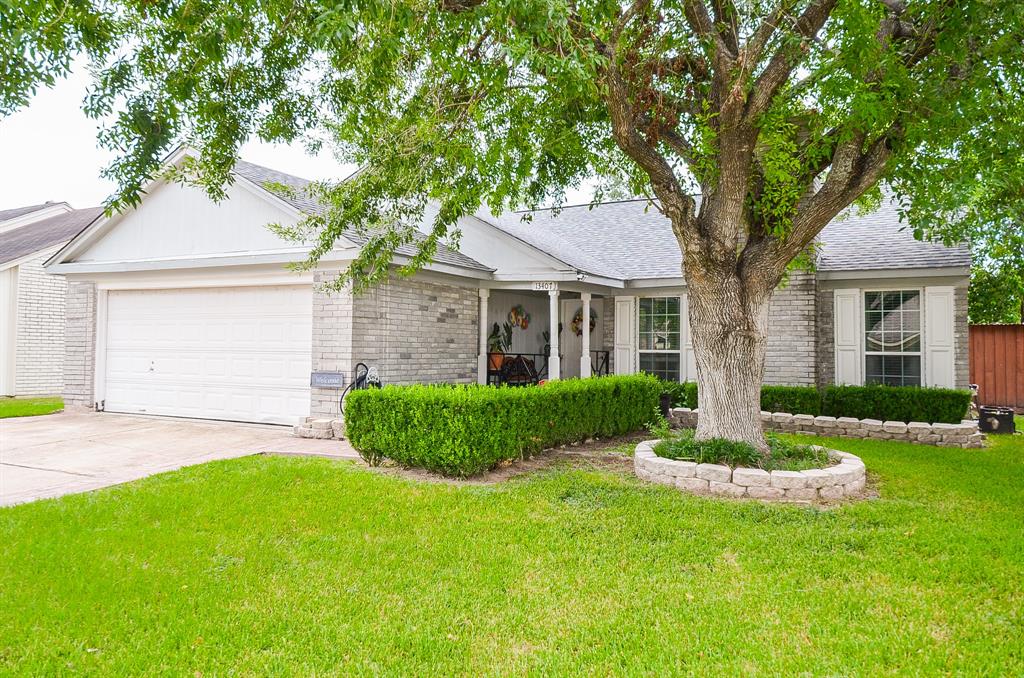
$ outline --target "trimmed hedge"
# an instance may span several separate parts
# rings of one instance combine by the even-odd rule
[[[646,374],[552,381],[536,387],[450,386],[398,386],[354,391],[346,397],[346,434],[353,446],[371,465],[386,457],[407,466],[423,468],[447,475],[463,477],[486,471],[501,462],[516,459],[552,446],[580,441],[597,436],[604,437],[634,432],[653,420],[662,388],[658,380]]]
[[[787,412],[793,414],[808,414],[816,416],[822,414],[822,397],[816,388],[807,386],[786,386],[764,385],[761,390],[761,410],[772,412]]]
[[[971,392],[967,390],[871,385],[867,386],[831,386],[826,389],[823,400],[823,412],[830,416],[910,422],[939,423],[960,423],[967,413],[971,402]]]
[[[967,414],[971,399],[971,391],[926,387],[902,387],[878,385],[860,386],[830,386],[823,393],[810,386],[780,386],[764,385],[761,391],[761,409],[770,412],[786,412],[792,414],[822,415],[891,421],[935,423],[959,423]],[[663,382],[663,390],[673,394],[673,407],[698,408],[697,385],[694,381],[678,384]]]

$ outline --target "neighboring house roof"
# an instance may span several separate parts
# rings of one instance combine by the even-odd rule
[[[7,231],[0,236],[0,265],[10,262],[68,241],[80,232],[102,213],[102,207],[74,210]]]
[[[15,208],[0,210],[0,222],[3,222],[12,219],[49,207],[55,203],[46,202],[47,203]]]
[[[681,277],[681,254],[669,222],[647,199],[565,207],[560,210],[546,209],[511,213],[490,221],[499,228],[588,273],[626,280]],[[970,252],[966,246],[948,247],[941,244],[915,240],[912,230],[901,224],[895,202],[885,201],[877,211],[863,214],[852,208],[829,224],[819,236],[818,269],[824,271],[879,270],[926,268],[970,267]],[[524,215],[530,215],[531,221],[523,221]]]
[[[314,215],[323,213],[326,208],[305,190],[311,181],[248,162],[239,160],[235,165],[234,172],[271,193],[301,212]],[[446,264],[483,271],[493,271],[494,269],[440,243],[433,259],[435,263]],[[347,229],[343,235],[357,246],[362,246],[368,241],[368,237]],[[416,245],[412,243],[400,246],[396,251],[399,255],[414,256],[417,251]],[[416,242],[421,242],[426,237],[417,230],[413,235]],[[281,190],[281,185],[291,190]]]

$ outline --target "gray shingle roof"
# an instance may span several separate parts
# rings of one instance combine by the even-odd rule
[[[681,254],[667,219],[645,199],[605,203],[592,207],[587,205],[565,207],[559,212],[548,209],[508,214],[490,221],[499,228],[587,273],[623,279],[622,280],[681,277]],[[852,209],[828,225],[819,236],[818,269],[823,271],[880,270],[970,266],[970,252],[966,246],[952,247],[916,240],[911,230],[902,226],[895,203],[885,201],[878,210],[863,215]],[[532,216],[532,222],[523,222],[524,213]]]
[[[8,231],[0,233],[0,265],[48,248],[52,246],[65,243],[80,232],[102,213],[102,207],[75,210],[61,214]]]
[[[939,243],[917,241],[911,228],[900,222],[897,203],[892,200],[883,200],[882,205],[875,211],[863,214],[852,208],[828,225],[819,236],[819,245],[818,270],[829,271],[878,270],[942,267],[969,267],[972,261],[968,246],[947,247]]]
[[[299,211],[309,214],[321,214],[326,208],[305,190],[311,181],[248,162],[239,160],[235,165],[234,172],[274,194]],[[451,249],[439,243],[433,262],[483,271],[494,270],[457,251]],[[366,244],[368,237],[347,230],[343,235],[358,246]],[[418,251],[414,243],[398,247],[397,254],[412,256]],[[424,235],[417,231],[412,235],[417,242],[422,242]],[[292,190],[282,190],[274,184],[284,186]]]
[[[40,204],[3,210],[0,210],[0,222],[2,222],[19,217],[47,207],[55,203],[44,203]]]

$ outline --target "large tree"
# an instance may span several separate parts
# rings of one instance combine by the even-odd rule
[[[368,285],[385,277],[394,247],[412,240],[413,226],[430,200],[439,204],[431,233],[410,268],[429,260],[439,240],[456,237],[457,219],[486,205],[494,211],[555,200],[590,176],[647,195],[670,222],[683,258],[700,391],[698,438],[723,437],[766,448],[759,421],[759,390],[765,361],[768,303],[789,266],[805,257],[823,226],[885,179],[906,202],[907,213],[921,234],[934,231],[959,196],[936,174],[966,157],[965,172],[986,173],[984,159],[970,158],[972,142],[990,132],[990,148],[1020,133],[1023,9],[1013,0],[336,0],[131,0],[105,9],[122,37],[121,47],[102,60],[90,112],[113,118],[103,142],[121,152],[110,172],[124,189],[115,206],[132,202],[169,147],[184,140],[202,151],[197,177],[217,195],[242,141],[254,135],[267,139],[326,138],[364,169],[348,181],[314,188],[331,209],[286,234],[316,240],[310,266],[350,227],[373,236],[345,278]]]

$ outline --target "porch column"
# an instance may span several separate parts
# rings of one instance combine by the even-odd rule
[[[559,290],[550,290],[549,294],[550,308],[549,312],[550,322],[549,335],[550,333],[549,351],[548,374],[548,379],[556,379],[560,378],[559,335],[558,327],[559,325]]]
[[[478,360],[478,384],[487,384],[488,354],[488,338],[489,334],[488,323],[488,311],[489,289],[479,289],[479,337]]]
[[[590,341],[590,329],[589,320],[591,312],[591,293],[581,292],[582,306],[582,344],[580,362],[580,374],[581,378],[587,378],[591,376]]]

